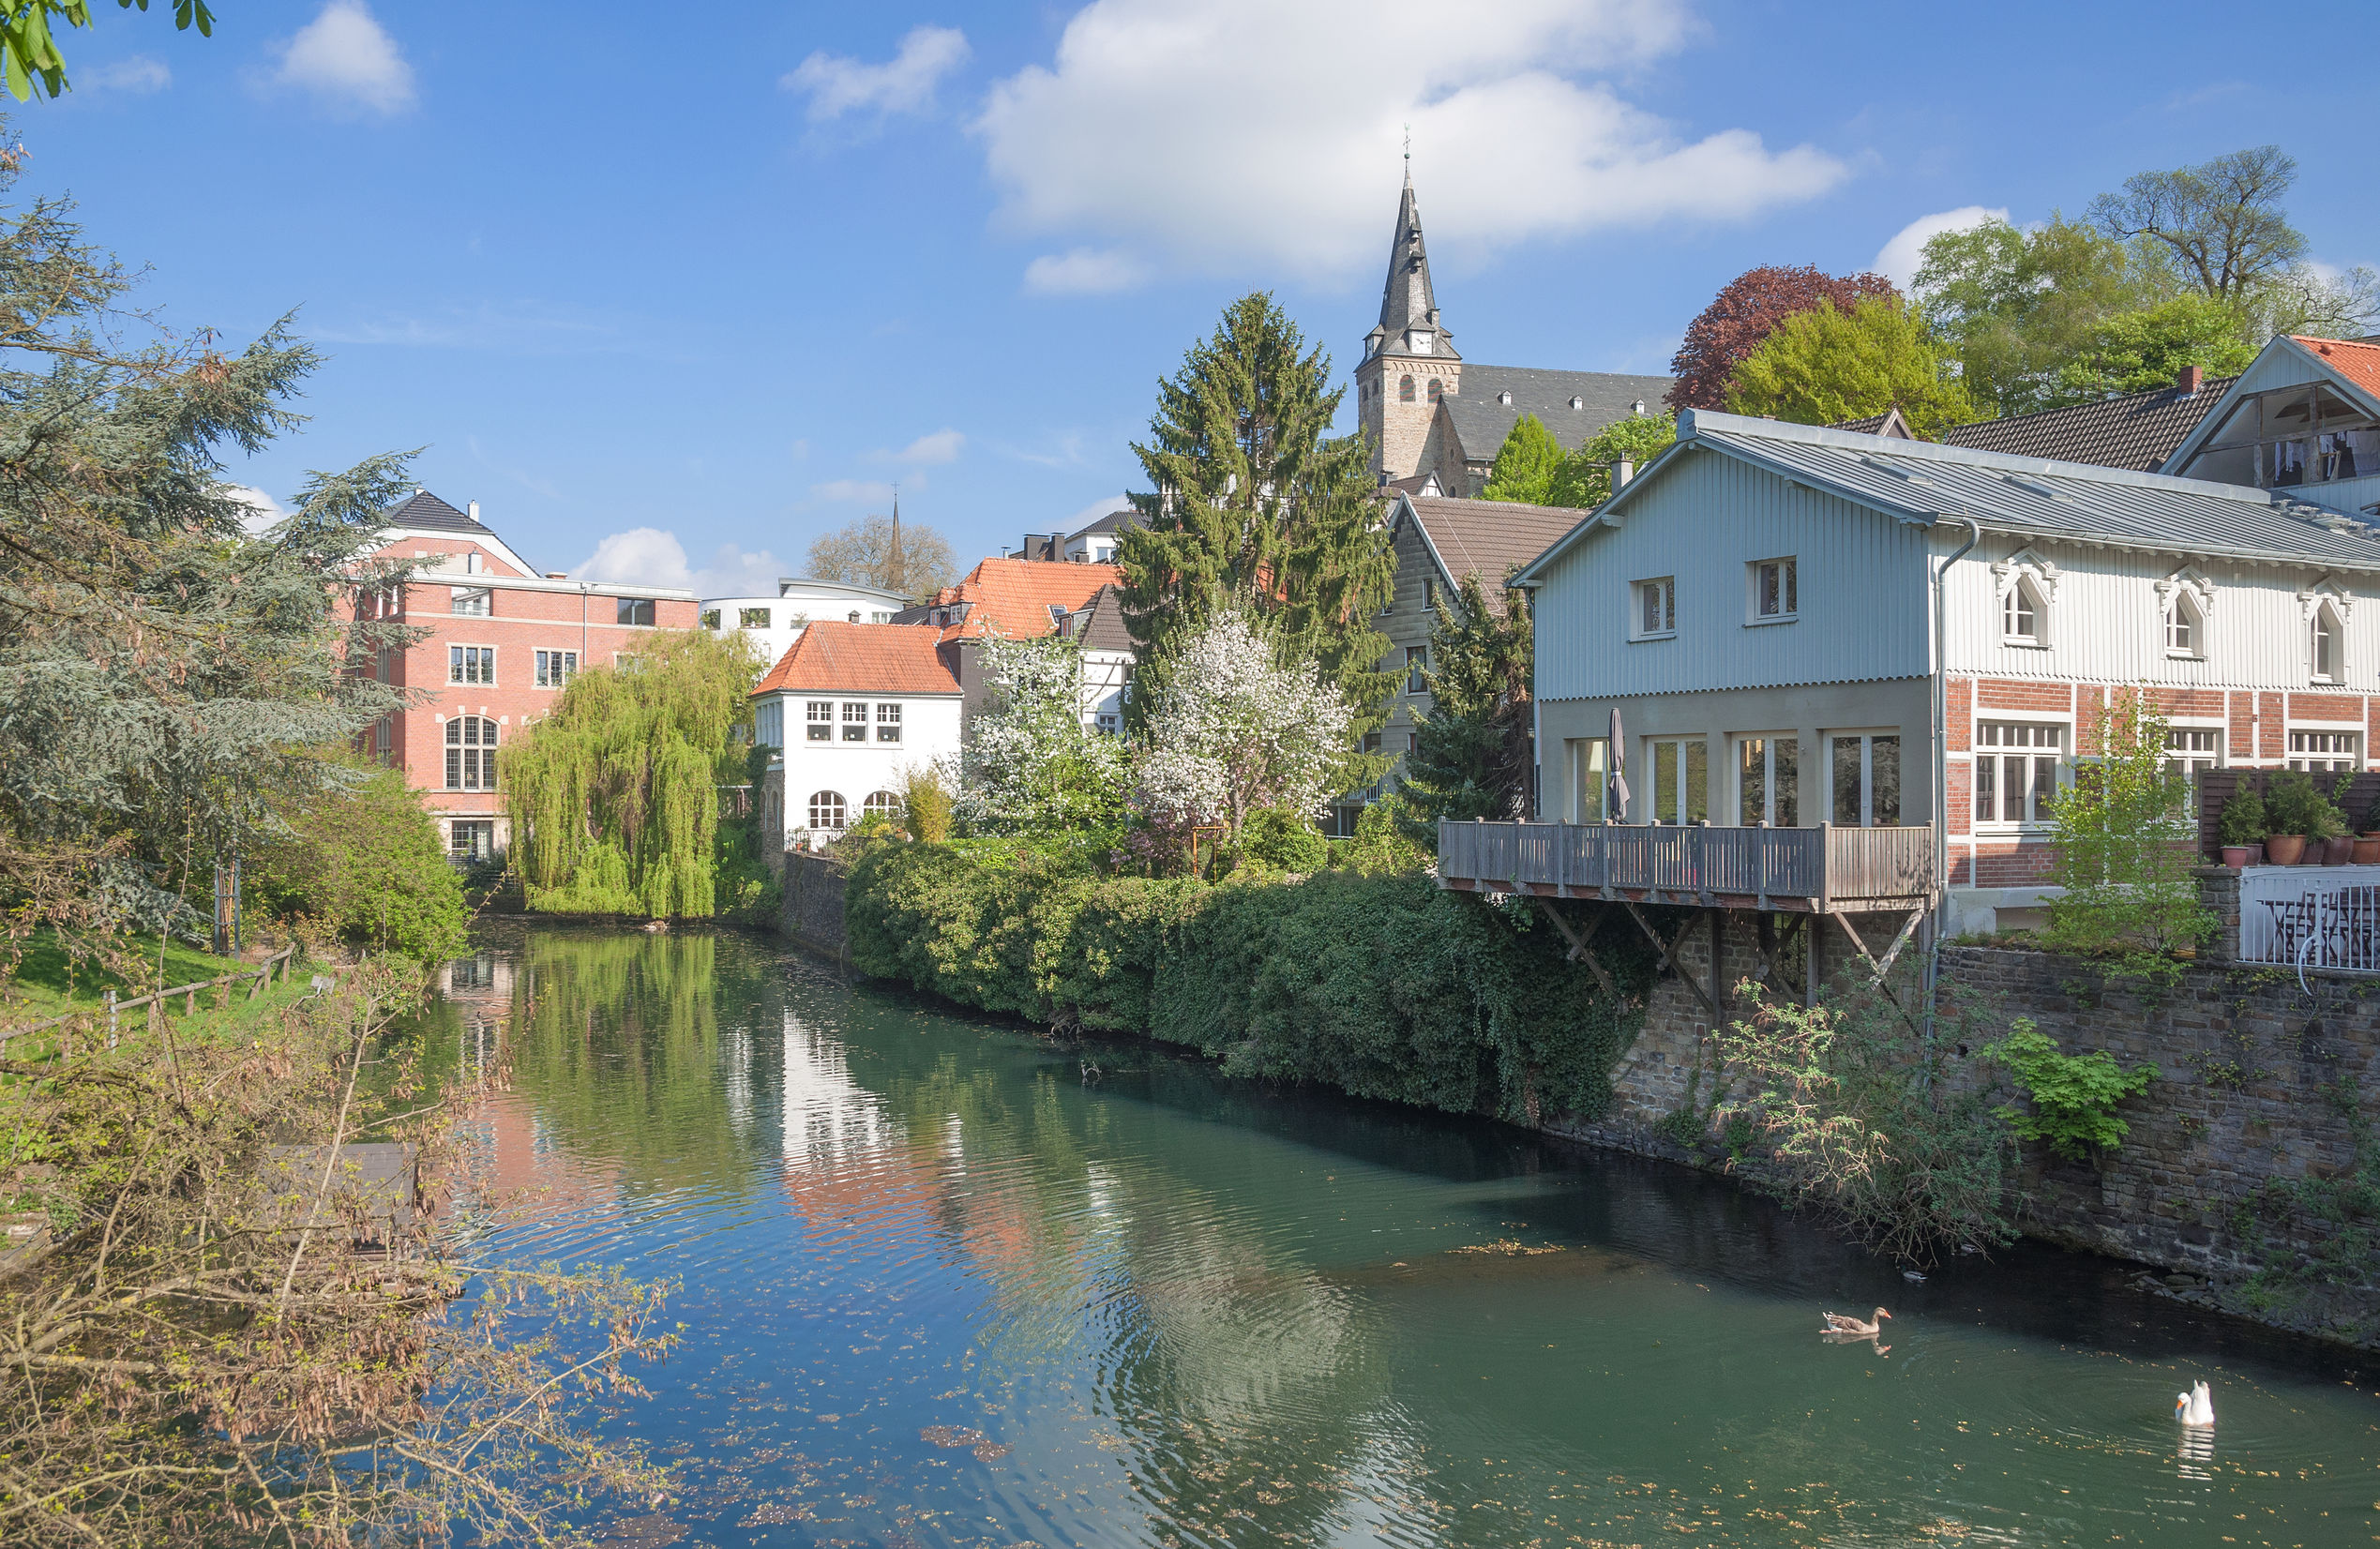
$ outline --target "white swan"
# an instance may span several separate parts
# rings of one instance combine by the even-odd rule
[[[2210,1428],[2217,1423],[2209,1386],[2205,1380],[2197,1380],[2190,1391],[2177,1395],[2176,1418],[2185,1426]]]

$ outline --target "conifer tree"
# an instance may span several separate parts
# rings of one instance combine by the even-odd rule
[[[1343,394],[1330,387],[1330,357],[1318,347],[1308,353],[1299,330],[1266,293],[1255,292],[1229,305],[1213,337],[1191,348],[1176,375],[1161,383],[1149,441],[1133,448],[1154,489],[1130,496],[1143,522],[1118,534],[1123,612],[1140,661],[1130,713],[1141,725],[1183,643],[1223,610],[1240,608],[1264,620],[1288,649],[1314,657],[1327,681],[1355,708],[1355,736],[1382,726],[1394,677],[1380,666],[1389,642],[1371,624],[1391,595],[1394,559],[1377,505],[1365,439],[1328,433]],[[1350,786],[1378,772],[1350,753]]]
[[[1530,768],[1532,653],[1531,628],[1526,593],[1508,592],[1501,610],[1492,606],[1479,574],[1466,574],[1453,601],[1440,595],[1424,679],[1432,702],[1418,723],[1416,742],[1403,767],[1403,794],[1433,843],[1437,819],[1519,819],[1528,816]]]
[[[1563,452],[1554,435],[1535,414],[1525,414],[1520,416],[1499,448],[1483,495],[1487,500],[1545,504],[1554,481],[1563,462]]]

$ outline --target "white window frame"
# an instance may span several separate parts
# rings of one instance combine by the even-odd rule
[[[885,789],[880,789],[869,793],[862,802],[862,817],[880,816],[896,820],[904,806],[903,799],[898,793]]]
[[[2317,597],[2307,615],[2306,641],[2309,653],[2307,667],[2308,681],[2313,684],[2339,685],[2347,681],[2344,666],[2345,633],[2344,618],[2329,597]]]
[[[1408,696],[1423,695],[1428,692],[1423,675],[1428,665],[1426,645],[1405,647],[1405,678],[1404,692]]]
[[[903,739],[902,704],[896,702],[878,702],[875,708],[875,740],[881,744],[897,744]]]
[[[1995,582],[1994,603],[2000,642],[2005,646],[2029,650],[2050,648],[2059,573],[2056,566],[2027,549],[1992,566]],[[2014,629],[2019,610],[2025,602],[2030,601],[2035,631],[2029,637]]]
[[[1911,739],[1902,728],[1875,727],[1823,729],[1818,733],[1824,779],[1821,810],[1827,822],[1835,823],[1835,765],[1838,740],[1858,740],[1859,745],[1860,827],[1906,825],[1913,740],[1922,749],[1923,739]],[[1875,818],[1875,743],[1881,738],[1897,744],[1900,765],[1900,809],[1891,824],[1880,824]]]
[[[1800,615],[1798,605],[1798,556],[1785,555],[1752,561],[1747,564],[1747,626],[1760,626],[1798,622]],[[1772,611],[1764,611],[1764,580],[1770,570],[1777,572],[1776,594],[1779,608]]]
[[[1632,809],[1641,798],[1647,821],[1683,826],[1709,820],[1709,739],[1701,733],[1649,736],[1643,738],[1645,795],[1637,799],[1632,783]],[[1661,790],[1661,748],[1673,745],[1677,748],[1669,792]],[[1698,788],[1692,772],[1697,751],[1704,761],[1703,775]],[[1704,808],[1698,815],[1694,808],[1698,796]]]
[[[2365,741],[2362,728],[2339,724],[2291,724],[2285,728],[2285,767],[2317,773],[2362,773],[2365,761]],[[2303,745],[2317,739],[2345,742],[2345,749],[2336,747],[2317,748]]]
[[[836,701],[805,700],[806,742],[832,743],[834,739],[835,713]]]
[[[578,651],[539,649],[535,652],[535,686],[541,689],[559,690],[567,687],[568,682],[578,674]]]
[[[2029,812],[2040,804],[2040,762],[2046,755],[2051,764],[2051,793],[2066,784],[2071,765],[2073,729],[2071,719],[2057,717],[1979,719],[1975,723],[1968,804],[1973,831],[1980,833],[2041,832],[2051,826],[2051,819],[2027,817],[2011,820],[1996,815],[2006,808],[2003,760],[2013,757],[2026,760],[2026,787],[2024,809]],[[1985,728],[2006,727],[2055,730],[2056,742],[2044,752],[2041,744],[2032,743],[1986,744]],[[1981,767],[1987,759],[1995,761],[1993,786],[1996,814],[1991,820],[1981,817],[1976,810],[1985,781]]]
[[[768,605],[756,608],[738,608],[738,629],[749,629],[769,630],[773,628],[773,610]]]
[[[1599,823],[1619,816],[1609,810],[1610,741],[1606,736],[1568,740],[1570,820],[1575,823]]]
[[[805,806],[808,828],[815,832],[840,832],[849,827],[850,804],[840,791],[826,789],[813,791]]]
[[[445,782],[443,789],[454,791],[493,791],[497,790],[496,768],[496,750],[502,737],[499,723],[492,717],[467,714],[446,718],[442,729],[442,743],[445,756],[444,772]],[[478,723],[473,729],[476,740],[466,743],[459,735],[466,722]],[[484,737],[477,734],[480,727],[486,728]]]
[[[1631,640],[1649,640],[1674,639],[1676,635],[1675,576],[1641,579],[1631,583],[1627,619]],[[1645,627],[1649,598],[1657,598],[1653,611],[1662,627],[1653,630]]]
[[[492,587],[452,587],[451,592],[451,615],[465,617],[492,617]]]
[[[449,684],[475,686],[496,686],[496,646],[449,641]],[[478,669],[479,676],[466,675],[474,668]]]
[[[1800,739],[1797,731],[1758,731],[1731,734],[1728,740],[1733,786],[1731,808],[1740,821],[1744,818],[1744,779],[1747,745],[1759,743],[1762,773],[1762,811],[1756,822],[1770,826],[1799,826],[1804,805],[1801,775]],[[1779,743],[1794,745],[1795,807],[1793,823],[1780,822],[1777,816],[1777,756]]]
[[[840,701],[842,713],[841,719],[842,730],[839,742],[850,744],[864,744],[867,737],[867,729],[870,723],[869,705],[868,701]]]
[[[2204,660],[2207,655],[2207,635],[2214,593],[2211,582],[2188,565],[2156,582],[2162,652],[2169,659]],[[2176,644],[2177,624],[2186,614],[2192,637],[2188,645]]]

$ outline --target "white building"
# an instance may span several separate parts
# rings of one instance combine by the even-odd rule
[[[911,625],[873,626],[836,620],[809,624],[754,689],[756,743],[778,750],[758,796],[762,833],[775,837],[769,854],[824,842],[873,811],[897,817],[905,775],[959,750],[963,692],[955,665],[956,647],[944,648],[937,627]]]
[[[715,634],[740,633],[749,639],[763,661],[776,663],[791,649],[807,624],[831,620],[861,624],[887,624],[910,600],[897,594],[868,587],[804,578],[783,578],[775,596],[706,597],[701,604],[701,625]]]

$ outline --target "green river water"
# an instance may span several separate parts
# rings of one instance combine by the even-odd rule
[[[1484,1122],[1226,1079],[1204,1064],[1131,1042],[1073,1045],[859,983],[758,936],[641,934],[498,923],[428,1026],[444,1060],[513,1059],[511,1085],[480,1107],[471,1166],[487,1189],[535,1191],[504,1251],[677,1279],[686,1342],[614,1421],[681,1471],[676,1502],[602,1520],[618,1546],[869,1544],[2349,1545],[2380,1541],[2380,1376],[2337,1357],[2195,1316],[2129,1288],[2119,1266],[2033,1248],[1955,1265],[1919,1285],[1717,1181]],[[1889,1350],[1820,1339],[1820,1314],[1890,1306]],[[2221,1423],[2199,1442],[2172,1421],[2173,1395],[2196,1376],[2211,1382]]]

